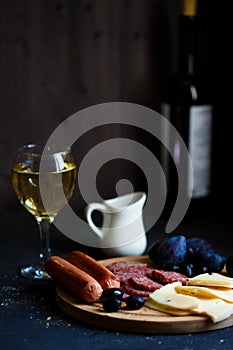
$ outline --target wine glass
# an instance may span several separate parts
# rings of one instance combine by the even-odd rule
[[[13,165],[12,174],[12,181],[14,189],[19,200],[24,206],[35,218],[39,226],[40,240],[40,248],[38,261],[35,264],[20,268],[22,276],[31,279],[38,279],[42,280],[51,278],[44,269],[44,262],[51,255],[50,240],[50,226],[58,212],[63,208],[71,197],[75,187],[76,177],[76,166],[73,159],[70,148],[67,147],[57,150],[53,147],[44,148],[40,145],[28,144],[19,148],[16,154]]]

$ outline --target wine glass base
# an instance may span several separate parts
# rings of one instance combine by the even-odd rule
[[[21,275],[26,278],[32,280],[51,280],[52,278],[44,269],[44,267],[40,265],[34,265],[30,266],[24,267],[20,269]]]

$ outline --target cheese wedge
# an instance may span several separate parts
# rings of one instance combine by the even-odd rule
[[[177,293],[180,293],[197,297],[201,297],[218,298],[223,300],[229,303],[233,303],[233,290],[230,288],[213,287],[193,286],[184,286],[180,285],[182,286],[176,286],[175,289]]]
[[[181,282],[173,282],[175,283],[168,284],[164,286],[150,294],[149,298],[146,300],[145,305],[152,308],[169,313],[179,315],[183,312],[183,314],[190,314],[190,310],[199,306],[199,302],[198,298],[191,296],[186,295],[178,294],[175,289],[176,286],[181,286]]]
[[[188,285],[205,286],[212,286],[228,288],[233,288],[233,278],[228,277],[217,273],[207,274],[209,273],[204,273],[188,279]]]
[[[220,299],[216,298],[199,298],[200,302],[198,307],[193,309],[193,312],[199,314],[207,315],[212,321],[214,323],[220,322],[229,317],[233,314],[233,304],[230,304]]]

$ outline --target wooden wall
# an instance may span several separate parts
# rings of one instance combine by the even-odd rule
[[[116,101],[123,101],[139,103],[158,110],[161,96],[170,72],[175,69],[176,61],[177,35],[176,29],[178,8],[178,0],[9,0],[0,0],[0,106],[1,110],[0,153],[2,167],[0,171],[0,209],[11,209],[18,206],[11,184],[11,167],[15,151],[21,145],[27,142],[45,142],[51,133],[61,122],[72,114],[86,107],[103,102]],[[218,0],[208,1],[204,11],[203,60],[205,69],[215,69],[215,73],[211,74],[218,93],[217,105],[219,113],[224,103],[224,92],[217,83],[228,83],[225,92],[229,90],[230,83],[221,74],[225,61],[217,49],[223,50],[230,68],[229,47],[229,39],[224,43],[217,29]],[[222,159],[227,163],[226,149],[222,144],[224,138],[220,137],[217,152],[222,152]],[[219,170],[215,180],[217,192],[221,193],[220,186],[223,176]],[[219,29],[221,33],[228,34],[228,27],[223,26]],[[230,176],[223,175],[229,186],[231,181]],[[87,141],[81,143],[82,153]],[[228,129],[222,126],[222,133]],[[216,130],[220,129],[218,123]]]

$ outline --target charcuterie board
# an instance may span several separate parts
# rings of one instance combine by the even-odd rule
[[[208,317],[196,315],[188,316],[172,316],[149,308],[145,306],[140,309],[135,311],[131,311],[124,309],[124,308],[116,312],[107,313],[103,309],[100,303],[88,304],[83,302],[76,297],[59,286],[56,287],[56,299],[59,306],[64,312],[78,320],[91,325],[105,329],[130,333],[153,334],[163,334],[186,333],[205,332],[229,327],[233,325],[233,315],[221,322],[213,323]],[[105,265],[106,265],[115,261],[130,261],[150,263],[148,256],[141,256],[139,257],[124,257],[108,259],[99,261]]]

